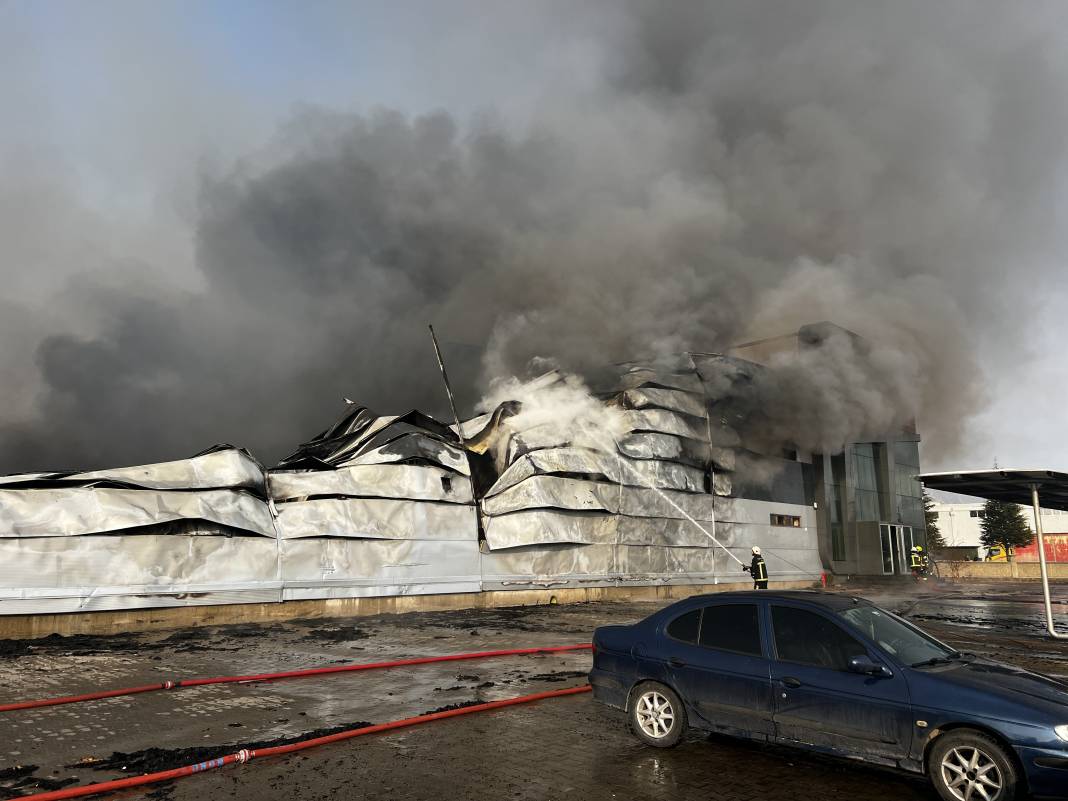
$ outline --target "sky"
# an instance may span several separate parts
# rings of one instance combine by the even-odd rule
[[[1063,219],[1065,13],[1055,3],[949,5],[943,15],[911,2],[889,11],[874,3],[813,2],[787,13],[771,3],[452,2],[0,2],[0,472],[180,458],[227,438],[272,460],[328,423],[345,395],[400,413],[438,390],[432,362],[418,362],[430,316],[454,353],[481,352],[483,365],[458,381],[471,403],[485,392],[487,364],[508,371],[534,357],[573,363],[584,342],[598,358],[620,358],[637,349],[709,349],[827,317],[887,343],[878,371],[837,371],[826,380],[868,384],[866,393],[833,398],[886,420],[918,413],[927,470],[1008,466],[1066,469],[1068,289]],[[334,267],[329,247],[357,263],[361,241],[376,243],[371,266]],[[353,198],[337,175],[359,163]],[[459,169],[459,178],[432,173],[426,159]],[[434,272],[418,266],[431,257],[459,263]],[[623,286],[590,315],[603,285]],[[386,213],[388,236],[366,222]],[[387,183],[380,206],[368,188]]]

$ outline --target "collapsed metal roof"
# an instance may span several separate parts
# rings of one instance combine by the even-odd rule
[[[623,429],[608,445],[576,441],[559,425],[520,423],[521,404],[511,399],[461,425],[464,434],[418,411],[384,416],[352,403],[337,421],[268,471],[244,450],[220,445],[188,460],[99,471],[25,474],[0,478],[0,614],[236,602],[632,583],[712,583],[739,570],[708,535],[744,556],[757,530],[772,570],[783,577],[815,576],[821,570],[812,509],[792,508],[810,520],[803,529],[773,529],[763,506],[754,511],[732,496],[737,456],[744,452],[727,399],[759,367],[732,357],[702,356],[675,367],[629,363],[590,401],[610,410]],[[526,389],[553,391],[564,378],[549,372]]]

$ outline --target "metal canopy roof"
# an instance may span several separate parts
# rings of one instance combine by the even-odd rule
[[[1025,470],[997,469],[993,470],[959,471],[923,474],[918,477],[927,488],[955,492],[976,497],[1015,503],[1027,506],[1032,506],[1031,486],[1037,484],[1041,507],[1068,511],[1068,473],[1045,470]]]

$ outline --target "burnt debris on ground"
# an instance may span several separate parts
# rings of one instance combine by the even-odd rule
[[[323,628],[315,628],[308,631],[301,639],[307,641],[346,642],[370,638],[372,635],[358,628],[351,627],[329,628],[325,627]]]
[[[0,769],[0,799],[13,799],[42,792],[61,789],[77,782],[76,778],[72,777],[60,778],[35,776],[35,772],[40,768],[36,765],[17,765],[10,768]]]
[[[237,743],[169,749],[153,747],[133,752],[114,752],[108,757],[79,762],[64,767],[68,769],[84,769],[118,771],[134,774],[139,774],[164,771],[214,759],[233,754],[242,749],[254,750],[297,743],[350,730],[365,728],[373,724],[366,721],[358,721],[314,730],[297,735],[257,741],[250,743]]]
[[[449,711],[476,706],[486,703],[486,701],[475,699],[439,707],[419,713],[419,717]]]

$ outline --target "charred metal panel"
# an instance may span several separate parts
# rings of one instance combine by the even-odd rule
[[[672,518],[689,516],[699,520],[714,520],[714,499],[713,495],[634,487],[553,475],[536,475],[497,494],[482,501],[483,513],[491,517],[536,508],[599,511],[642,517],[659,517]]]
[[[620,517],[618,528],[618,542],[623,545],[689,547],[714,550],[710,537],[711,527],[706,525],[703,530],[689,521],[682,519],[643,518]],[[715,530],[715,538],[728,546],[733,540],[733,523],[717,523]]]
[[[391,464],[349,466],[329,471],[272,471],[268,478],[270,497],[277,503],[319,496],[406,498],[453,503],[473,504],[470,481],[466,477],[433,465]]]
[[[624,577],[618,566],[618,547],[613,545],[585,545],[557,544],[492,552],[481,556],[482,581],[484,589],[516,589],[534,587],[610,585],[621,583]]]
[[[218,445],[189,459],[138,466],[83,472],[66,472],[23,474],[0,477],[0,488],[45,488],[59,486],[82,486],[119,485],[133,489],[185,490],[198,489],[244,489],[262,496],[264,492],[264,469],[246,450],[226,445]]]
[[[802,473],[788,466],[773,472],[741,446],[737,425],[750,422],[731,405],[755,375],[746,363],[722,357],[704,357],[692,366],[627,365],[616,390],[598,396],[627,430],[599,451],[554,422],[515,428],[521,405],[514,400],[463,424],[466,452],[455,430],[419,412],[384,417],[352,404],[335,424],[304,444],[272,471],[266,471],[246,452],[224,445],[183,461],[80,473],[42,473],[0,478],[0,614],[307,598],[334,598],[533,587],[745,581],[736,559],[747,561],[750,545],[760,543],[774,578],[798,578],[819,573],[814,516]],[[798,528],[772,527],[771,514],[801,517]],[[549,373],[539,385],[555,387],[561,378]],[[745,492],[777,503],[738,498]]]
[[[657,408],[681,413],[700,418],[707,417],[707,407],[703,396],[683,391],[650,387],[644,387],[637,389],[629,389],[620,394],[621,404],[626,408],[634,409]]]
[[[301,445],[296,452],[282,461],[279,467],[293,469],[326,469],[358,464],[362,458],[370,458],[365,463],[398,462],[412,459],[428,459],[444,467],[458,469],[459,463],[467,463],[455,432],[447,426],[416,410],[400,416],[376,416],[365,407],[353,406],[336,424],[308,442]]]
[[[68,538],[36,537],[0,540],[0,614],[15,614],[180,605],[188,603],[225,603],[279,600],[281,587],[277,579],[277,545],[274,539],[254,536],[246,537],[143,535],[94,535]]]
[[[802,464],[796,461],[766,456],[747,451],[741,454],[738,458],[744,465],[735,477],[732,494],[738,497],[756,500],[771,501],[801,505],[805,505],[808,498]]]
[[[618,516],[604,512],[588,512],[541,509],[519,511],[497,517],[488,517],[484,522],[486,542],[491,551],[541,544],[546,545],[563,543],[576,544],[615,544],[618,539]]]
[[[709,436],[706,420],[662,409],[648,408],[646,409],[628,410],[623,413],[629,428],[634,431],[645,431],[670,434],[691,439],[700,442],[707,442]]]
[[[218,490],[192,491],[117,489],[90,486],[52,489],[0,489],[0,537],[71,537],[117,531],[180,520],[203,520],[273,538],[275,534],[272,518],[266,502],[245,491]]]
[[[436,439],[415,433],[409,432],[378,446],[362,451],[359,455],[350,457],[345,461],[345,465],[364,465],[429,462],[466,476],[470,475],[470,468],[466,457],[460,449],[442,442]]]
[[[705,547],[666,547],[644,546],[624,546],[619,549],[619,568],[625,575],[636,576],[660,577],[672,575],[677,576],[692,576],[701,580],[716,576],[716,549]]]
[[[703,394],[705,390],[698,374],[691,369],[684,371],[666,371],[656,367],[637,365],[633,365],[621,375],[618,384],[619,388],[624,390],[645,387],[651,387],[680,390],[691,393]]]
[[[520,457],[508,467],[485,495],[491,497],[535,475],[549,474],[598,475],[610,482],[618,484],[648,486],[690,492],[704,492],[705,472],[696,468],[664,460],[637,460],[583,448],[564,447],[534,451]]]
[[[477,526],[474,507],[469,505],[418,501],[409,499],[368,498],[364,499],[326,498],[277,505],[277,529],[281,538],[329,537],[410,540],[477,540]]]
[[[522,433],[513,434],[509,437],[507,447],[504,451],[507,464],[497,466],[500,471],[523,455],[537,450],[566,447],[570,445],[570,439],[555,426],[548,424],[526,429]]]
[[[471,537],[463,541],[365,540],[318,538],[282,541],[281,576],[284,582],[283,599],[358,597],[431,593],[476,592],[480,590],[480,558],[477,541]]]

